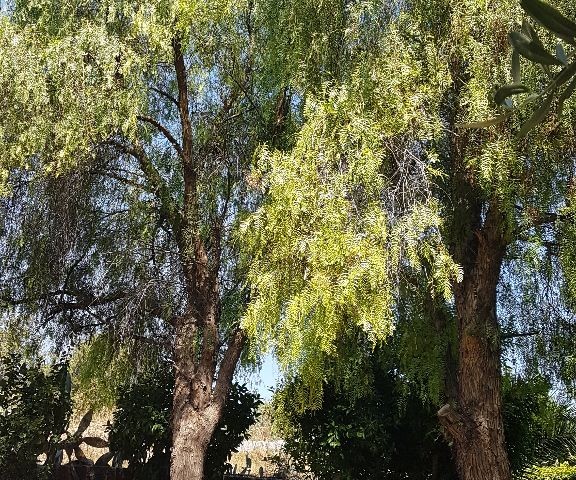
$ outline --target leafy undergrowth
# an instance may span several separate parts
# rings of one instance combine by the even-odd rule
[[[526,475],[524,480],[576,480],[576,467],[566,462],[560,463],[550,466],[533,467]]]

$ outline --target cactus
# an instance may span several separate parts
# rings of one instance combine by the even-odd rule
[[[58,449],[54,458],[54,462],[55,466],[60,465],[63,458],[63,452],[66,452],[70,462],[72,462],[72,453],[79,462],[86,464],[93,464],[93,461],[87,459],[81,447],[82,444],[97,448],[105,448],[109,447],[109,443],[105,440],[99,437],[83,436],[83,434],[87,429],[91,423],[94,411],[90,410],[82,417],[74,434],[70,434],[67,430],[66,433],[67,437],[59,442],[57,446]],[[96,464],[107,464],[111,457],[108,451],[97,460]]]

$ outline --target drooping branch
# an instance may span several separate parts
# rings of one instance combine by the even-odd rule
[[[150,191],[156,196],[160,203],[161,214],[167,219],[172,229],[178,244],[180,245],[182,240],[182,218],[181,213],[177,205],[174,201],[166,183],[141,146],[137,145],[128,145],[122,142],[115,140],[109,140],[105,143],[114,147],[124,153],[132,156],[138,161],[140,168],[145,176],[151,187]]]
[[[168,350],[172,347],[172,340],[168,338],[164,337],[149,337],[142,335],[135,334],[131,337],[138,342],[140,342],[151,345],[155,347],[159,347]]]
[[[575,218],[573,213],[566,214],[553,212],[535,212],[529,216],[529,222],[519,228],[516,233],[519,237],[524,232],[532,228],[541,227],[548,225],[553,226],[560,222],[573,222]],[[515,205],[516,210],[523,213],[524,208],[518,205]]]
[[[513,332],[505,333],[501,335],[502,340],[510,339],[515,338],[532,336],[537,335],[541,332],[538,330],[529,330],[531,331],[521,332]]]
[[[55,307],[51,310],[50,314],[58,313],[68,310],[84,310],[92,306],[99,306],[117,301],[126,297],[128,292],[122,289],[110,293],[106,295],[100,296],[94,295],[93,293],[79,290],[69,289],[59,289],[29,297],[14,298],[6,295],[0,296],[0,302],[12,306],[26,305],[37,301],[54,299],[65,296],[74,298],[74,300],[66,301],[57,301]]]
[[[54,297],[61,295],[72,295],[76,294],[68,290],[62,290],[58,289],[53,291],[48,292],[32,297],[25,297],[15,298],[4,294],[0,296],[0,302],[6,305],[13,306],[17,306],[29,304],[41,300],[47,300]]]
[[[50,314],[52,315],[63,312],[73,310],[86,310],[91,307],[104,305],[118,301],[126,297],[127,292],[123,290],[119,290],[106,295],[100,296],[96,296],[92,294],[83,292],[76,295],[77,299],[74,301],[65,301],[59,302],[50,310]]]
[[[152,189],[148,188],[146,185],[135,180],[130,179],[123,176],[114,172],[108,170],[102,171],[93,170],[89,173],[94,174],[101,176],[104,176],[117,181],[121,183],[150,193],[155,193]]]
[[[151,86],[150,89],[155,92],[167,99],[171,102],[176,106],[178,106],[178,101],[172,95],[167,92],[156,87]]]

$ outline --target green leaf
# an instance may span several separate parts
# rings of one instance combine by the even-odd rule
[[[566,66],[555,76],[551,82],[546,88],[544,92],[546,94],[550,93],[554,91],[572,78],[576,73],[576,62],[572,62]]]
[[[521,81],[520,59],[520,57],[517,51],[513,49],[512,58],[512,73],[513,83],[518,85]]]
[[[524,11],[545,28],[553,33],[560,38],[572,44],[575,44],[574,38],[576,37],[576,23],[564,16],[555,8],[540,0],[521,0],[521,6]]]
[[[531,94],[527,96],[524,100],[524,104],[527,104],[535,101],[540,99],[541,97],[541,95],[537,93],[531,93]]]
[[[565,101],[573,94],[576,89],[576,78],[573,78],[566,88],[558,98],[558,102],[557,111],[558,116],[561,116]]]
[[[75,437],[83,434],[89,426],[91,423],[93,416],[93,412],[94,411],[90,410],[84,415],[79,423],[77,430],[73,435],[73,437]]]
[[[523,18],[521,30],[524,35],[529,38],[537,44],[544,48],[544,46],[537,33],[528,20],[524,19]]]
[[[105,440],[101,438],[97,437],[85,437],[81,440],[88,445],[95,448],[105,448],[109,446],[109,443]]]
[[[509,39],[512,46],[519,54],[532,61],[545,65],[562,65],[562,62],[561,62],[547,51],[539,44],[521,32],[515,31],[509,32]]]
[[[107,452],[105,453],[99,457],[95,464],[95,466],[107,466],[110,460],[114,457],[115,453],[113,452]]]
[[[531,90],[527,86],[517,83],[506,85],[499,88],[496,92],[494,98],[495,104],[502,105],[507,98],[513,95],[529,92]]]
[[[456,125],[457,127],[462,128],[482,128],[503,123],[511,114],[509,111],[508,113],[502,114],[490,119],[486,120],[466,123],[461,123]]]
[[[522,126],[520,130],[517,135],[518,138],[523,138],[529,131],[542,122],[549,112],[553,98],[553,95],[548,95],[544,100],[542,104]]]
[[[562,45],[557,43],[556,48],[556,57],[565,65],[569,64],[568,63],[568,59],[564,49]]]

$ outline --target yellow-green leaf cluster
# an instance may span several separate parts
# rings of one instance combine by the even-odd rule
[[[576,478],[576,466],[571,465],[567,462],[564,462],[549,466],[532,467],[523,477],[528,480],[571,480]]]
[[[82,22],[73,31],[61,36],[47,36],[35,26],[19,27],[5,18],[0,18],[0,107],[0,142],[3,146],[0,156],[0,177],[6,182],[10,170],[14,168],[33,170],[37,173],[61,173],[93,155],[95,144],[114,135],[133,136],[136,129],[136,115],[145,105],[145,91],[142,87],[141,59],[114,35],[110,35],[103,24]],[[4,192],[8,188],[4,182]]]
[[[428,164],[436,161],[433,152],[427,153],[425,142],[441,129],[438,119],[426,112],[438,99],[439,86],[432,83],[411,51],[391,45],[385,55],[368,65],[364,64],[340,87],[326,87],[322,95],[308,98],[305,111],[306,121],[292,150],[288,152],[261,150],[254,175],[266,195],[263,206],[242,224],[242,233],[250,264],[248,278],[252,301],[242,322],[257,347],[264,349],[271,344],[285,368],[301,372],[308,385],[321,389],[324,357],[335,354],[337,341],[351,325],[360,327],[373,342],[383,341],[394,330],[394,308],[400,282],[406,273],[430,267],[429,287],[450,299],[451,283],[459,280],[461,274],[440,240],[441,222],[438,203],[430,196]],[[408,132],[417,140],[412,144],[403,143],[399,137]],[[440,68],[432,78],[444,82]]]

